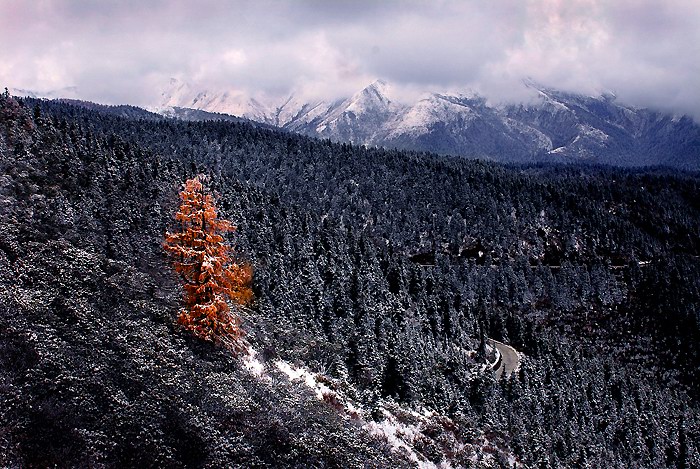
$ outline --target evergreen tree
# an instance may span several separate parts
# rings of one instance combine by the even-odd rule
[[[180,231],[173,233],[167,232],[163,248],[175,258],[174,267],[184,280],[185,307],[179,315],[178,322],[202,339],[220,341],[233,348],[239,345],[243,332],[240,327],[240,319],[232,313],[227,303],[227,298],[238,304],[244,304],[250,301],[252,297],[250,267],[232,262],[229,255],[230,247],[225,243],[222,233],[232,231],[236,228],[227,220],[219,219],[212,195],[207,192],[202,182],[202,175],[186,181],[184,189],[180,194],[181,204],[175,218],[180,224]]]

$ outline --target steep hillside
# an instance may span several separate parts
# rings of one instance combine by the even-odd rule
[[[355,467],[405,465],[409,463],[304,390],[287,382],[280,372],[273,381],[260,381],[227,351],[177,331],[173,319],[179,307],[179,294],[175,278],[162,257],[159,246],[173,204],[182,167],[129,148],[125,144],[42,118],[32,119],[12,101],[0,97],[1,212],[0,265],[0,465],[4,467],[207,467],[316,466]]]
[[[384,410],[396,406],[446,417],[406,437],[428,462],[497,467],[516,463],[526,467],[692,467],[700,463],[700,419],[695,384],[700,376],[698,309],[700,302],[700,180],[696,174],[549,166],[512,167],[418,153],[370,149],[269,130],[244,123],[136,119],[62,103],[28,100],[21,105],[3,96],[0,117],[2,310],[0,317],[1,376],[0,439],[4,465],[191,465],[393,467],[414,464],[326,403],[319,401],[269,365],[279,359],[323,373],[381,424],[392,423]],[[255,304],[242,312],[249,339],[268,364],[271,380],[258,380],[241,361],[215,347],[195,341],[174,325],[179,296],[177,283],[161,252],[162,235],[176,206],[176,192],[185,178],[203,172],[211,175],[223,214],[240,226],[233,242],[254,267]],[[520,370],[502,382],[487,368],[480,345],[485,336],[510,344],[523,354]],[[457,454],[446,455],[446,434],[455,440]],[[403,420],[417,422],[417,415],[405,411]]]

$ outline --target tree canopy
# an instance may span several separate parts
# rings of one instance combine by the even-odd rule
[[[203,183],[204,177],[200,175],[185,182],[184,189],[180,194],[181,204],[175,218],[180,225],[179,231],[166,233],[164,248],[174,259],[174,268],[181,276],[184,283],[184,299],[185,307],[179,315],[178,322],[199,337],[209,340],[221,341],[231,346],[238,344],[243,334],[239,317],[232,313],[226,300],[231,300],[240,305],[249,302],[252,298],[250,266],[232,262],[230,255],[231,249],[226,243],[222,234],[236,229],[229,220],[219,219],[213,196],[207,191]]]

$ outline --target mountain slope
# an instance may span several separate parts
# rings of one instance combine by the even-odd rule
[[[178,332],[173,319],[179,307],[179,287],[159,248],[169,219],[183,167],[111,138],[41,117],[33,118],[14,101],[0,96],[0,355],[0,467],[365,467],[376,464],[386,467],[410,467],[407,458],[390,452],[387,447],[328,406],[272,370],[275,380],[259,381],[227,351]],[[154,121],[138,120],[145,126]]]
[[[416,102],[405,104],[390,98],[387,83],[379,80],[347,99],[329,103],[303,103],[292,97],[279,104],[261,102],[239,96],[234,100],[229,99],[231,92],[192,92],[187,86],[176,81],[176,91],[163,93],[162,109],[174,106],[234,114],[308,135],[361,144],[425,151],[482,158],[505,162],[579,162],[629,166],[664,165],[688,169],[700,169],[700,127],[689,118],[672,116],[650,110],[633,108],[617,102],[614,95],[584,96],[548,89],[532,82],[525,83],[535,98],[528,104],[490,106],[483,97],[432,93],[427,94]]]
[[[279,360],[323,374],[368,412],[376,426],[398,429],[431,464],[446,463],[445,432],[457,436],[452,467],[650,467],[694,467],[700,463],[700,409],[696,384],[700,375],[700,329],[696,312],[700,299],[698,175],[662,170],[633,170],[555,166],[508,166],[450,157],[337,144],[239,122],[131,118],[54,101],[27,100],[0,106],[0,228],[1,342],[0,407],[0,443],[9,465],[98,464],[117,466],[194,462],[214,466],[363,466],[400,467],[408,460],[357,428],[357,423],[334,411],[338,402],[309,400],[302,387],[274,371]],[[272,375],[271,382],[254,380],[243,364],[216,348],[193,340],[174,325],[180,292],[159,247],[177,203],[177,191],[184,178],[202,172],[210,175],[222,215],[236,223],[235,250],[254,266],[255,303],[242,313],[248,336]],[[521,354],[520,369],[507,380],[496,381],[482,347],[486,336],[513,345]],[[383,412],[390,403],[405,409],[393,420]],[[190,456],[179,441],[201,450]]]
[[[388,86],[385,82],[378,80],[351,97],[329,107],[326,113],[304,123],[300,123],[295,120],[286,125],[290,129],[336,140],[360,144],[374,142],[382,137],[386,123],[403,111],[404,107],[392,101],[387,94]]]

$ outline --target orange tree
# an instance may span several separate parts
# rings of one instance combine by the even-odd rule
[[[174,268],[181,276],[184,283],[184,300],[185,306],[180,313],[178,322],[197,336],[203,339],[222,342],[231,347],[239,346],[243,332],[240,327],[241,319],[230,310],[227,300],[241,305],[250,301],[252,297],[251,283],[252,271],[249,265],[244,265],[233,262],[230,256],[231,249],[225,242],[223,234],[236,229],[229,221],[218,218],[214,198],[203,185],[203,175],[186,181],[184,188],[180,193],[181,205],[175,217],[180,226],[179,232],[166,232],[164,248],[174,259]]]

